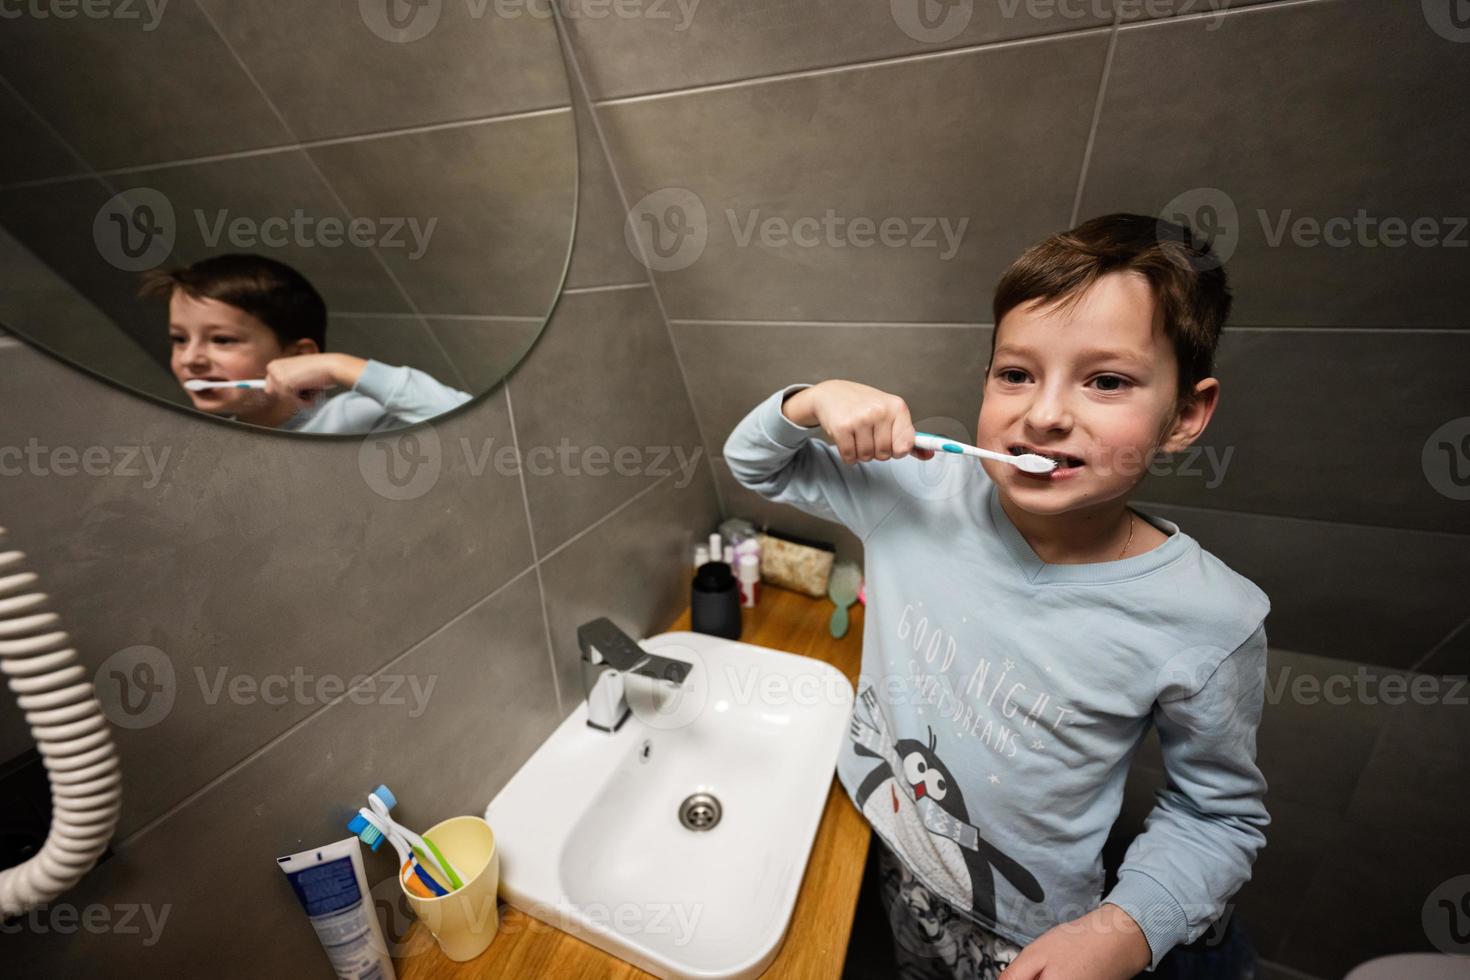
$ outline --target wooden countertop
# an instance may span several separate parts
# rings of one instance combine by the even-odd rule
[[[762,976],[768,980],[835,980],[841,976],[870,837],[869,827],[834,777],[786,937],[773,963]],[[400,980],[468,980],[482,978],[580,980],[635,980],[652,976],[574,937],[530,917],[502,902],[500,931],[484,953],[472,961],[457,964],[442,955],[421,922],[411,926],[395,964]],[[802,654],[833,664],[855,684],[860,666],[864,607],[859,603],[850,608],[851,628],[842,640],[833,640],[827,628],[832,603],[764,584],[760,601],[756,608],[743,610],[742,642]],[[667,631],[689,630],[688,609]]]

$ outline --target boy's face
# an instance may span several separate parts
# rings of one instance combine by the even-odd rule
[[[265,378],[267,364],[277,358],[307,351],[297,350],[304,343],[315,351],[314,341],[300,341],[283,348],[274,332],[254,316],[238,308],[214,299],[192,297],[176,288],[171,295],[169,307],[169,331],[172,345],[171,368],[180,385],[189,380],[244,380]],[[212,414],[247,415],[259,407],[263,392],[246,389],[223,388],[188,392],[195,408]]]
[[[1067,460],[1048,474],[1029,474],[996,460],[981,462],[1001,493],[1022,510],[1040,515],[1054,515],[1087,508],[1127,495],[1145,474],[1155,451],[1174,452],[1190,444],[1202,432],[1214,407],[1219,382],[1208,378],[1195,387],[1204,397],[1175,416],[1178,361],[1164,330],[1149,282],[1137,273],[1112,273],[1102,277],[1071,305],[1026,303],[1006,314],[996,328],[995,350],[987,376],[977,430],[978,446],[1012,454],[1033,451]]]

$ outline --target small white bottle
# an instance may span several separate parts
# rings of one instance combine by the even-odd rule
[[[757,538],[752,537],[738,541],[734,547],[735,559],[737,564],[743,556],[747,554],[752,554],[759,560],[761,553],[760,544]]]
[[[694,568],[697,569],[709,562],[709,554],[707,546],[703,545],[696,546],[694,557]]]
[[[738,563],[738,579],[741,596],[741,605],[746,608],[751,608],[756,606],[759,600],[760,586],[760,570],[758,557],[751,553],[746,553],[740,556]]]

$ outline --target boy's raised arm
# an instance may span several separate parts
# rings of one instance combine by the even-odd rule
[[[392,366],[373,360],[368,360],[352,388],[381,404],[385,412],[403,423],[411,424],[440,415],[470,400],[472,396],[442,383],[426,373],[407,366]]]
[[[1145,823],[1145,830],[1131,844],[1120,867],[1117,885],[1102,901],[1124,909],[1142,928],[1151,950],[1150,972],[1173,946],[1194,941],[1223,915],[1228,901],[1250,877],[1252,861],[1265,842],[1264,828],[1271,822],[1263,802],[1267,784],[1255,762],[1257,730],[1264,702],[1266,655],[1264,623],[1239,648],[1214,662],[1206,656],[1191,664],[1171,664],[1153,713],[1161,744],[1167,781]]]
[[[863,540],[893,507],[903,491],[893,477],[890,460],[871,459],[850,464],[843,462],[837,447],[818,438],[824,433],[820,425],[801,426],[783,414],[782,405],[787,396],[814,386],[802,382],[779,389],[752,409],[728,436],[721,453],[737,482],[767,499],[792,506],[821,518],[845,525]]]

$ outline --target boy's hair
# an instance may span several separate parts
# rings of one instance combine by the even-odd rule
[[[1178,361],[1178,408],[1192,399],[1195,383],[1212,375],[1215,350],[1232,303],[1224,269],[1207,242],[1196,241],[1189,226],[1138,214],[1116,213],[1092,219],[1071,230],[1057,234],[1027,249],[1005,272],[996,289],[993,307],[992,357],[995,337],[1004,314],[1029,301],[1075,300],[1105,273],[1131,271],[1145,276],[1162,311],[1165,334],[1171,341]]]
[[[211,299],[231,305],[248,313],[272,330],[283,347],[297,340],[310,339],[324,352],[327,321],[326,306],[321,296],[305,277],[288,265],[262,256],[250,254],[223,254],[170,270],[155,269],[145,273],[139,291],[139,297],[169,300],[176,288],[194,299]]]

